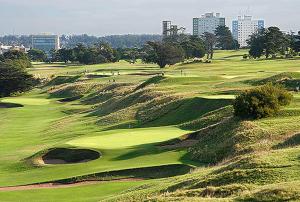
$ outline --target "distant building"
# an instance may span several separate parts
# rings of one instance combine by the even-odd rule
[[[178,25],[173,25],[171,21],[163,21],[163,33],[162,33],[164,38],[170,36],[178,35],[181,31],[182,34],[185,30],[185,28],[184,27],[180,27],[179,29]]]
[[[170,32],[172,23],[171,21],[163,21],[163,37],[165,37],[170,36]]]
[[[42,35],[33,35],[32,38],[32,48],[41,50],[45,52],[47,54],[48,58],[51,58],[51,51],[56,50],[57,50],[61,47],[60,46],[59,36],[55,35],[52,35],[44,34]]]
[[[232,32],[234,39],[236,39],[239,43],[241,47],[247,47],[247,41],[250,37],[250,36],[256,32],[260,29],[262,29],[265,27],[265,23],[264,20],[254,20],[253,21],[252,16],[248,16],[244,15],[246,16],[239,16],[238,19],[233,21],[232,24]]]
[[[6,52],[10,51],[15,50],[23,52],[27,52],[28,50],[28,48],[25,48],[23,45],[19,46],[9,46],[1,45],[0,43],[0,54],[4,54]]]
[[[218,26],[225,26],[225,18],[223,17],[221,17],[220,13],[216,13],[216,15],[213,14],[215,13],[207,13],[198,18],[193,18],[193,35],[200,36],[204,34],[205,32],[214,33],[215,31]]]

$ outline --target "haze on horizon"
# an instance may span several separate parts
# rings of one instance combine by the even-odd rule
[[[250,14],[256,18],[266,20],[266,26],[277,26],[286,31],[300,31],[300,0],[250,0],[246,1],[236,0],[212,0],[208,1],[190,0],[131,0],[127,1],[121,0],[87,0],[83,1],[73,0],[0,0],[0,6],[1,10],[0,15],[0,35],[15,34],[34,34],[41,33],[70,34],[87,34],[99,36],[118,34],[161,34],[161,20],[172,20],[174,23],[187,28],[187,32],[192,33],[192,18],[201,16],[204,12],[219,12],[226,17],[227,25],[231,28],[231,21],[239,15],[244,14]]]

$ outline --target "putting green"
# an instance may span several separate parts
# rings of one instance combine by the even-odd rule
[[[45,99],[41,98],[29,98],[18,97],[14,98],[6,98],[1,100],[2,102],[11,103],[26,105],[33,105],[35,106],[46,105],[50,103],[50,100]]]
[[[234,99],[235,97],[235,95],[204,95],[206,96],[201,96],[201,98],[210,99]]]
[[[116,130],[104,132],[99,133],[97,136],[89,137],[85,137],[72,140],[66,143],[67,144],[72,146],[81,147],[87,147],[102,149],[121,149],[133,147],[141,145],[151,144],[155,143],[162,142],[172,139],[177,138],[192,131],[184,131],[178,128],[174,127],[158,127],[156,128],[129,129],[127,130]]]

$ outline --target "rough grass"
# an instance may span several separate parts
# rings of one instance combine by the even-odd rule
[[[247,51],[242,51],[217,51],[213,63],[209,64],[199,63],[173,66],[164,70],[164,77],[152,77],[162,71],[153,65],[141,64],[130,65],[124,62],[109,64],[85,66],[56,64],[36,66],[29,71],[43,78],[56,78],[43,88],[18,97],[2,99],[2,102],[21,104],[22,108],[0,109],[0,127],[2,144],[0,150],[0,185],[5,186],[29,184],[61,180],[78,180],[97,175],[99,180],[136,176],[153,178],[161,172],[151,168],[167,167],[165,179],[137,182],[114,182],[70,188],[8,192],[0,192],[1,199],[5,201],[17,201],[21,198],[25,201],[71,201],[148,201],[299,201],[299,146],[300,96],[296,92],[293,103],[271,118],[255,121],[251,120],[243,121],[233,117],[233,111],[230,105],[231,101],[239,91],[268,82],[279,82],[292,89],[298,85],[299,73],[299,60],[244,60],[240,57]],[[38,167],[28,164],[27,158],[41,151],[58,147],[68,148],[77,147],[91,149],[102,153],[103,157],[94,161],[81,164]],[[191,139],[197,143],[188,148],[163,148],[162,145],[184,142]],[[197,169],[182,176],[169,177],[181,170],[181,166],[190,168],[191,165]],[[111,73],[119,71],[120,75]],[[62,99],[67,102],[56,102]],[[174,169],[173,165],[180,166]]]

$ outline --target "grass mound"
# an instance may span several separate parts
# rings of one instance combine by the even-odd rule
[[[54,87],[49,90],[50,96],[52,98],[56,98],[56,97],[60,98],[64,98],[78,96],[89,93],[91,93],[102,87],[103,85],[91,82],[76,82],[78,83],[65,84]]]
[[[138,86],[136,89],[137,90],[141,89],[153,84],[156,84],[165,79],[165,77],[163,76],[157,76],[153,77],[147,80]]]
[[[150,167],[131,169],[116,171],[105,172],[82,176],[75,177],[56,181],[54,182],[59,183],[67,184],[71,183],[76,183],[86,181],[105,181],[123,179],[131,178],[142,179],[156,179],[176,176],[183,175],[189,173],[193,168],[187,165],[177,164],[173,164],[175,165],[167,165]]]
[[[79,163],[86,162],[98,159],[101,155],[100,153],[92,150],[84,149],[78,149],[60,148],[54,148],[56,149],[52,149],[42,156],[42,158],[45,164],[62,164],[67,163],[65,164],[74,163]]]
[[[299,201],[300,199],[300,195],[299,182],[295,182],[297,183],[292,183],[280,184],[275,187],[276,186],[273,186],[259,190],[245,196],[238,198],[237,201],[250,202],[272,202],[293,201]]]
[[[79,95],[77,96],[76,96],[65,98],[59,100],[59,102],[65,103],[68,102],[72,102],[80,99],[84,96],[83,95]]]
[[[78,81],[81,76],[79,75],[77,76],[58,76],[53,79],[49,82],[48,81],[47,86],[52,86],[64,84],[69,83],[73,83],[77,81]]]
[[[284,72],[264,79],[251,81],[249,83],[253,84],[254,85],[263,85],[268,83],[279,84],[283,85],[284,86],[288,89],[291,90],[295,90],[300,87],[300,73],[298,72]]]

